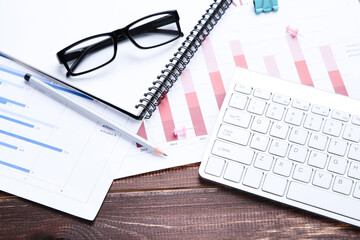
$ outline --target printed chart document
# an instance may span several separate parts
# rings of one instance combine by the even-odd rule
[[[130,145],[129,141],[122,138],[116,133],[100,123],[89,120],[60,103],[26,84],[23,77],[28,70],[5,58],[0,56],[0,190],[4,191],[76,216],[90,220],[94,219]],[[96,111],[129,129],[135,130],[138,126],[126,118],[83,95],[55,85],[54,87]],[[37,77],[49,83],[49,81],[39,76]]]
[[[288,80],[313,86],[320,89],[360,99],[360,5],[358,0],[320,0],[316,1],[306,0],[289,0],[279,2],[279,10],[274,12],[255,14],[252,1],[240,0],[234,0],[232,4],[207,38],[158,109],[150,120],[144,120],[137,133],[154,143],[168,154],[167,159],[156,159],[138,151],[140,146],[133,144],[129,151],[117,176],[122,177],[201,161],[207,143],[225,95],[227,87],[231,81],[235,67],[241,67]],[[299,29],[299,35],[293,39],[285,30],[288,25]],[[186,136],[174,136],[174,128],[179,129],[184,127],[188,129]]]

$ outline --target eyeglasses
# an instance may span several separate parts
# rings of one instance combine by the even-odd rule
[[[67,70],[66,76],[76,76],[90,72],[100,68],[108,64],[115,59],[117,50],[117,44],[128,39],[137,47],[141,49],[148,49],[158,47],[171,42],[184,35],[181,31],[179,20],[179,16],[176,10],[171,11],[167,11],[154,14],[144,17],[122,28],[109,33],[100,34],[83,39],[65,48],[57,53],[58,58],[60,63],[64,65]]]

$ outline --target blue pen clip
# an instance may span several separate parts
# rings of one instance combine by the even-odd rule
[[[268,12],[274,10],[272,11],[277,11],[279,7],[278,6],[278,0],[254,0],[254,3],[255,11],[257,14],[263,12]]]

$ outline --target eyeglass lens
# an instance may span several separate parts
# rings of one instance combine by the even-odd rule
[[[178,37],[179,33],[175,20],[173,16],[168,14],[160,14],[155,16],[144,19],[131,26],[129,29],[129,33],[133,40],[140,46],[145,48],[158,46],[166,43]]]
[[[80,44],[76,45],[69,49],[64,53],[68,65],[73,73],[79,73],[93,69],[103,65],[110,61],[113,57],[115,52],[114,47],[113,39],[109,34],[104,36],[98,36],[82,42]]]

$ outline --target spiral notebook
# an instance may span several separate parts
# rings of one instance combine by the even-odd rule
[[[139,1],[135,4],[131,1],[104,0],[100,2],[67,0],[54,2],[44,0],[22,1],[0,1],[0,53],[54,79],[118,110],[136,119],[150,118],[152,113],[173,85],[207,35],[225,12],[232,0],[201,0],[195,1],[185,0],[177,1],[173,0]],[[102,33],[110,32],[123,27],[136,20],[147,15],[168,10],[177,10],[180,17],[180,26],[185,36],[163,46],[149,50],[138,49],[129,41],[118,44],[117,55],[116,59],[106,66],[91,73],[75,77],[66,77],[66,70],[57,60],[56,53],[70,44],[87,37]]]

